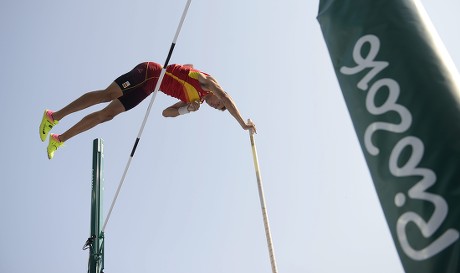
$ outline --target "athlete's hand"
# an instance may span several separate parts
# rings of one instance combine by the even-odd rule
[[[252,134],[257,133],[256,127],[254,123],[249,119],[243,127],[244,130],[250,130]]]
[[[191,112],[197,111],[200,107],[201,103],[199,101],[195,101],[190,103],[189,103],[187,107],[187,109]]]

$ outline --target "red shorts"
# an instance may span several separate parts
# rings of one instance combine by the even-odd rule
[[[115,81],[122,90],[123,95],[117,99],[121,102],[125,109],[127,111],[138,105],[141,102],[153,92],[156,85],[162,69],[162,65],[152,62],[145,62],[139,64],[127,73],[117,78]]]

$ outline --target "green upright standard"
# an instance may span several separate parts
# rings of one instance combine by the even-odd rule
[[[89,248],[88,273],[102,273],[104,268],[104,233],[102,230],[103,217],[102,213],[103,179],[103,139],[95,139],[93,142],[93,152],[92,175],[91,211],[91,216],[90,237],[86,243],[84,249]]]

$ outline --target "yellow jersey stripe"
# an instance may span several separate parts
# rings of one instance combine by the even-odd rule
[[[166,72],[166,74],[182,84],[184,88],[183,92],[184,91],[187,101],[190,102],[198,100],[200,100],[199,94],[197,90],[190,84],[183,80],[177,77],[171,73],[170,72]],[[188,75],[194,78],[197,77],[196,75],[192,76],[191,74],[193,73],[191,73]]]

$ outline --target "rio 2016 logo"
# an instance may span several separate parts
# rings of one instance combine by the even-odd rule
[[[437,178],[435,172],[428,168],[418,167],[423,157],[425,148],[423,141],[415,136],[402,136],[392,149],[389,159],[388,166],[390,173],[396,177],[420,177],[417,183],[410,188],[407,193],[401,192],[397,193],[394,198],[394,205],[400,208],[412,200],[418,200],[431,203],[434,209],[428,221],[413,211],[407,211],[398,217],[396,225],[396,233],[401,247],[405,254],[412,259],[418,261],[426,260],[443,251],[459,239],[459,232],[455,229],[449,229],[436,238],[432,238],[444,222],[449,212],[448,204],[442,196],[425,191],[436,184]],[[372,137],[376,131],[387,131],[392,133],[401,134],[407,131],[411,126],[413,121],[411,112],[403,105],[397,103],[400,93],[400,86],[396,80],[389,78],[376,79],[369,88],[369,82],[374,79],[379,73],[389,66],[389,62],[375,60],[380,49],[380,39],[374,35],[365,35],[356,42],[353,51],[353,59],[357,66],[352,67],[341,67],[340,72],[345,75],[353,75],[368,69],[367,74],[358,82],[357,87],[363,91],[367,91],[365,105],[368,112],[375,116],[391,111],[399,115],[400,123],[392,123],[381,121],[376,121],[368,125],[364,133],[364,145],[368,153],[373,156],[379,155],[379,149],[372,141]],[[409,223],[413,223],[424,237],[430,240],[431,244],[421,249],[414,249],[407,235],[406,227]],[[388,94],[385,103],[376,106],[375,99],[380,90],[385,90]],[[402,166],[398,165],[403,150],[410,150],[410,157]],[[362,56],[363,45],[367,45],[367,56]]]

